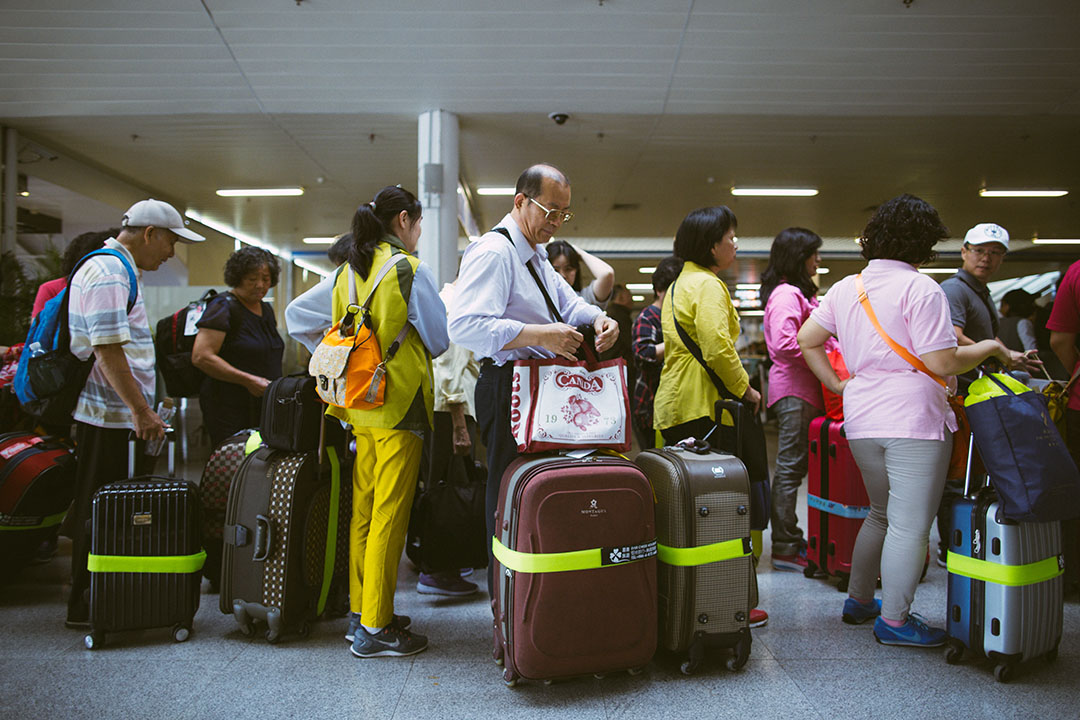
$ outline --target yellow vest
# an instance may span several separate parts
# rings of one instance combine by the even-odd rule
[[[704,417],[714,419],[715,405],[719,394],[706,372],[681,341],[675,326],[673,313],[686,333],[701,347],[703,358],[735,396],[741,397],[749,385],[749,378],[735,349],[735,343],[740,331],[738,314],[732,303],[727,286],[711,271],[693,262],[687,261],[679,277],[668,290],[661,309],[662,330],[665,346],[664,364],[654,402],[654,427],[659,430],[668,428]],[[731,418],[725,413],[723,424],[731,424]]]
[[[423,431],[432,427],[433,399],[431,372],[431,356],[415,329],[410,329],[395,356],[386,365],[384,404],[380,407],[368,410],[350,410],[331,406],[326,413],[354,426]],[[410,254],[405,262],[399,262],[386,275],[375,292],[371,305],[371,317],[377,339],[384,357],[406,321],[414,274],[421,261]],[[358,305],[369,295],[377,272],[391,255],[404,253],[397,238],[386,237],[377,244],[368,277],[364,279],[354,272]],[[336,323],[344,316],[349,300],[348,273],[353,272],[347,262],[337,273],[332,296],[332,322]]]

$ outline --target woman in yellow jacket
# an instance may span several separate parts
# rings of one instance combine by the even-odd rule
[[[654,425],[669,446],[689,437],[705,439],[716,427],[715,406],[720,394],[707,372],[688,349],[676,327],[676,322],[699,348],[704,361],[729,391],[758,410],[761,396],[751,385],[734,345],[739,334],[739,318],[726,287],[718,275],[733,263],[736,253],[736,216],[725,206],[695,209],[681,222],[674,241],[674,255],[684,260],[683,270],[669,288],[661,309],[662,330],[665,341],[665,358],[654,403]],[[764,626],[768,616],[763,610],[753,609],[750,614],[750,627]],[[732,420],[725,415],[726,425]]]
[[[411,192],[398,187],[386,187],[356,211],[352,224],[353,243],[348,249],[347,262],[332,276],[290,304],[287,317],[290,334],[297,336],[313,335],[324,329],[326,306],[332,307],[330,322],[341,320],[349,303],[349,274],[354,276],[357,299],[361,302],[374,290],[370,316],[384,358],[400,332],[408,327],[399,349],[386,366],[384,405],[370,410],[349,410],[331,406],[327,413],[352,426],[356,441],[356,459],[353,472],[353,511],[350,529],[350,619],[347,639],[351,641],[351,652],[358,657],[413,655],[427,648],[427,637],[409,632],[410,618],[392,613],[397,571],[405,540],[421,455],[423,433],[431,429],[433,400],[431,360],[448,347],[445,308],[438,294],[433,272],[414,256],[421,230],[421,204]],[[381,268],[393,257],[404,257],[393,265],[376,287],[375,282]]]

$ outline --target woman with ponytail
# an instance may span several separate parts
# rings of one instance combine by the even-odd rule
[[[290,334],[312,350],[325,330],[343,317],[350,302],[349,277],[351,273],[358,301],[374,292],[369,315],[380,347],[387,350],[404,327],[409,326],[396,354],[386,365],[384,405],[364,411],[330,406],[328,414],[351,426],[356,439],[356,459],[353,470],[353,504],[350,531],[350,612],[347,638],[356,657],[398,656],[415,654],[427,648],[427,637],[409,632],[410,618],[392,614],[398,564],[405,541],[422,449],[422,434],[431,429],[433,408],[430,360],[448,348],[445,310],[431,269],[414,256],[421,231],[421,205],[413,194],[399,187],[387,186],[370,202],[359,205],[352,222],[353,243],[347,248],[347,261],[330,277],[289,305],[285,315]],[[389,268],[380,282],[375,282],[384,266]]]

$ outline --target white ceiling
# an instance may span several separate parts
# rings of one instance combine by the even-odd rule
[[[412,0],[0,0],[0,121],[59,154],[54,162],[23,151],[19,170],[120,207],[151,192],[283,247],[298,247],[302,236],[334,234],[346,229],[353,208],[385,183],[416,187],[418,113],[437,107],[460,115],[462,176],[471,185],[512,184],[523,167],[542,159],[560,165],[573,180],[576,219],[563,230],[566,238],[670,237],[687,210],[706,204],[729,204],[739,217],[740,235],[768,237],[795,223],[836,238],[857,235],[875,205],[901,192],[917,193],[936,205],[955,235],[984,219],[1002,223],[1017,237],[1080,237],[1080,3],[1070,0],[1036,2],[895,0],[679,0],[550,0],[546,3]],[[734,184],[815,185],[822,193],[811,199],[734,199],[728,189]],[[215,197],[218,186],[304,185],[302,198],[239,200]],[[1062,187],[1073,192],[1058,200],[988,200],[976,194],[983,187]],[[479,201],[482,222],[496,221],[508,204],[504,197]],[[572,114],[566,125],[557,126],[545,117],[554,110]]]

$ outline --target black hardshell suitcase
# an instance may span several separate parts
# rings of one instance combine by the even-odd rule
[[[90,571],[90,614],[91,632],[84,638],[87,649],[97,649],[105,643],[107,633],[171,626],[175,642],[183,642],[189,637],[200,600],[201,570],[206,555],[201,549],[201,521],[197,485],[173,477],[175,462],[175,442],[169,439],[169,477],[143,476],[103,486],[92,499],[91,544],[88,566]],[[133,440],[129,445],[129,467],[135,467],[135,444]]]
[[[315,389],[315,379],[305,374],[281,377],[271,382],[264,393],[260,425],[262,441],[271,448],[295,452],[314,451],[319,447],[320,428],[326,407],[319,398]]]
[[[327,461],[320,465],[317,451],[288,452],[262,446],[244,459],[230,487],[225,523],[219,603],[220,610],[235,617],[243,634],[253,636],[255,620],[267,623],[266,639],[274,644],[286,630],[294,630],[302,637],[325,607],[334,574],[341,578],[347,568],[347,556],[342,551],[351,511],[351,480],[339,478],[337,509],[333,508],[333,465],[337,463],[336,449],[326,448]],[[334,532],[329,548],[326,540],[332,527]]]
[[[708,646],[731,648],[735,652],[725,660],[730,670],[740,669],[749,658],[752,642],[749,626],[749,610],[757,604],[757,585],[750,540],[750,484],[744,463],[732,455],[717,452],[700,442],[644,451],[634,460],[649,478],[656,495],[656,521],[658,544],[659,646],[686,657],[681,670],[688,675],[698,667]]]

